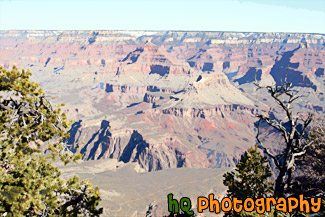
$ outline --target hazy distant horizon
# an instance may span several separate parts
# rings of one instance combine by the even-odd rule
[[[325,35],[325,33],[311,32],[268,32],[240,31],[222,31],[216,30],[218,31],[208,30],[142,30],[122,29],[81,29],[83,30],[77,29],[28,29],[6,29],[4,30],[0,29],[0,31],[4,32],[7,31],[45,31],[59,31],[63,32],[68,31],[110,31],[114,32],[115,30],[116,32],[120,31],[131,32],[164,32],[205,32],[218,33],[216,32],[225,33],[265,33],[270,34],[274,33],[281,34],[310,34],[321,35]]]

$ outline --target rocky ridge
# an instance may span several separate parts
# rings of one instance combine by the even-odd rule
[[[207,32],[142,31],[0,31],[0,62],[7,68],[16,65],[21,68],[29,68],[33,73],[33,78],[50,94],[56,97],[57,101],[67,103],[66,112],[75,122],[70,131],[71,137],[66,142],[72,145],[82,145],[78,151],[84,154],[84,160],[94,160],[112,158],[125,163],[136,162],[147,171],[181,167],[213,168],[234,166],[242,152],[255,143],[254,116],[257,112],[276,112],[269,109],[275,104],[268,100],[265,93],[256,93],[253,84],[255,78],[263,84],[281,81],[287,76],[297,90],[304,93],[310,102],[307,106],[301,101],[302,109],[314,110],[322,115],[325,109],[324,100],[325,36],[321,34]],[[266,131],[267,135],[273,133]]]

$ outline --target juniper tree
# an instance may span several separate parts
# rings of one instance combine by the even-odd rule
[[[272,175],[272,173],[269,165],[269,161],[266,157],[262,156],[258,149],[256,144],[255,146],[250,148],[242,155],[240,160],[236,167],[235,171],[227,172],[224,176],[224,185],[228,187],[227,192],[227,197],[233,198],[235,197],[240,200],[244,200],[249,197],[255,200],[256,199],[269,196],[273,193],[273,183],[269,179]],[[243,212],[239,213],[232,211],[225,213],[225,216],[235,216],[239,217],[248,216],[260,216],[254,212],[250,213]],[[269,216],[269,213],[265,214]]]
[[[325,120],[319,120],[319,123],[314,127],[311,130],[308,134],[308,141],[312,142],[311,146],[306,149],[306,154],[296,160],[296,167],[297,173],[294,178],[293,184],[289,190],[290,193],[297,197],[297,195],[302,194],[307,198],[316,197],[322,197],[322,204],[320,212],[316,214],[313,214],[313,216],[325,216],[325,160],[325,128],[324,126]]]
[[[100,200],[100,196],[98,188],[93,188],[92,184],[88,181],[80,181],[76,176],[67,180],[63,180],[59,169],[51,164],[51,161],[60,158],[66,164],[72,161],[76,161],[81,158],[81,154],[74,154],[70,152],[68,147],[64,144],[64,140],[70,136],[67,132],[71,123],[67,120],[66,115],[62,112],[60,104],[57,108],[53,108],[48,98],[38,84],[30,80],[31,72],[23,70],[19,71],[15,66],[11,71],[0,66],[0,215],[8,216],[98,216],[103,210],[96,207]],[[42,149],[45,149],[47,155],[44,155]]]
[[[298,194],[303,194],[310,197],[318,195],[325,195],[325,141],[325,135],[324,120],[321,126],[314,127],[308,134],[308,141],[312,141],[312,145],[306,149],[306,154],[300,158],[297,159],[296,164],[296,169],[298,172],[294,179],[294,186],[289,190],[292,192]]]

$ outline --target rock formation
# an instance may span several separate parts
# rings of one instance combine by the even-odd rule
[[[303,92],[310,103],[301,102],[299,109],[314,110],[323,116],[325,107],[324,100],[325,36],[320,34],[205,32],[105,31],[0,31],[0,63],[8,69],[14,65],[33,71],[33,80],[40,83],[47,93],[56,97],[56,101],[65,103],[68,117],[75,121],[70,131],[71,136],[66,142],[72,146],[71,150],[84,153],[84,160],[94,160],[112,158],[125,163],[135,162],[146,171],[183,167],[213,168],[234,166],[243,152],[255,143],[254,116],[257,112],[277,112],[271,109],[275,104],[267,98],[265,93],[255,92],[253,83],[255,78],[263,84],[282,81],[286,76],[293,84],[297,91]],[[265,131],[265,136],[276,136],[276,132]],[[78,144],[80,149],[74,149]]]

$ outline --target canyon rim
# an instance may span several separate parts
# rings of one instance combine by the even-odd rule
[[[166,195],[172,191],[176,196],[187,195],[193,198],[211,192],[222,195],[225,189],[222,185],[222,174],[235,166],[243,152],[255,144],[255,132],[256,113],[276,113],[276,105],[265,92],[257,92],[253,83],[256,78],[261,84],[269,84],[282,81],[287,77],[297,91],[305,96],[307,103],[303,100],[295,110],[306,110],[314,112],[319,116],[324,116],[324,98],[325,34],[279,33],[215,32],[173,31],[30,31],[0,31],[0,61],[4,67],[9,68],[15,65],[19,68],[30,69],[33,74],[32,80],[39,83],[49,96],[56,96],[55,101],[66,103],[65,110],[69,119],[74,120],[67,143],[72,146],[71,151],[84,154],[82,164],[63,168],[66,176],[75,173],[84,178],[89,178],[92,182],[100,187],[103,196],[104,216],[145,216],[147,212],[154,216],[167,215]],[[261,131],[266,138],[280,138],[278,134],[266,127]],[[272,149],[277,150],[276,145],[268,144]]]

